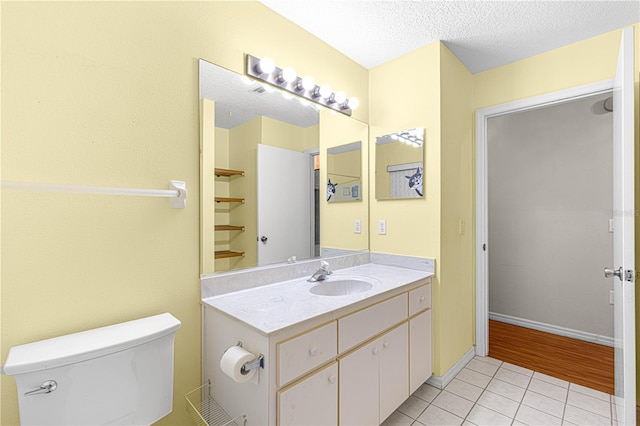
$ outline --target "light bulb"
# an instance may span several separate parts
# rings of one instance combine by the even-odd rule
[[[275,65],[274,61],[270,58],[266,57],[261,59],[260,60],[257,67],[258,67],[258,71],[261,73],[268,74],[272,73],[275,69]]]
[[[304,90],[309,91],[314,89],[316,84],[314,78],[310,76],[306,76],[302,79],[301,83]]]
[[[359,102],[358,98],[354,98],[356,97],[352,98],[349,98],[348,100],[348,104],[349,108],[353,110],[359,107]]]
[[[341,105],[342,104],[347,100],[345,92],[339,91],[334,94],[334,99],[336,103]]]
[[[319,93],[321,97],[326,99],[330,97],[332,93],[331,87],[328,85],[322,85],[320,88]]]
[[[283,80],[287,83],[291,83],[295,81],[297,77],[295,69],[291,68],[292,67],[287,67],[282,71],[281,75]]]

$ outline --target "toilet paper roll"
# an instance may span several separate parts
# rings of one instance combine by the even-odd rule
[[[236,382],[241,383],[249,381],[256,373],[256,369],[250,370],[247,374],[243,374],[241,370],[242,366],[246,363],[255,360],[256,356],[239,346],[232,346],[225,351],[220,361],[220,367],[222,371]]]

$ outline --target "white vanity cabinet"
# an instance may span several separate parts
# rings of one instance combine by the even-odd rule
[[[339,378],[340,402],[339,424],[347,426],[379,425],[400,405],[408,398],[408,326],[406,321],[397,327],[341,358],[339,362],[340,372]]]
[[[212,397],[233,417],[247,414],[247,426],[341,425],[348,426],[379,425],[396,409],[431,375],[431,277],[411,281],[400,287],[289,325],[275,331],[263,331],[257,324],[248,324],[210,303],[204,303],[203,369],[205,382],[211,380]],[[220,371],[219,362],[224,350],[242,340],[245,350],[265,356],[265,365],[251,381],[236,383]],[[245,304],[242,309],[262,309]]]

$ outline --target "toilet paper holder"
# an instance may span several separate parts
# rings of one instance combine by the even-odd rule
[[[258,368],[263,368],[264,370],[264,355],[260,354],[255,360],[247,362],[248,363],[243,364],[240,371],[242,375],[246,375],[247,374],[252,370]],[[243,347],[243,345],[242,341],[238,341],[236,346]]]

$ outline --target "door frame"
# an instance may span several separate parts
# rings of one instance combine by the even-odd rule
[[[488,356],[488,328],[489,312],[488,265],[490,245],[488,239],[488,169],[487,160],[488,118],[555,105],[595,95],[612,92],[614,85],[614,79],[609,79],[528,98],[476,110],[476,245],[475,249],[476,271],[476,283],[475,287],[476,295],[476,355],[483,356]]]

